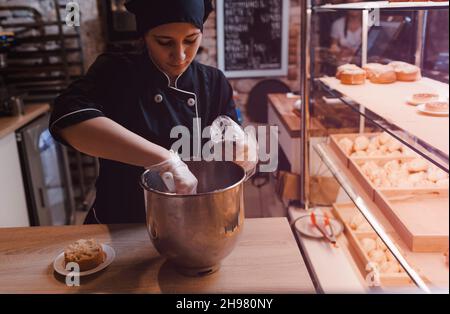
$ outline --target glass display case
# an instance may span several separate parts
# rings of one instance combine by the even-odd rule
[[[449,188],[448,47],[448,1],[420,2],[376,1],[335,4],[307,0],[302,2],[301,62],[302,126],[302,206],[290,208],[290,216],[295,221],[313,211],[320,214],[328,213],[343,224],[343,234],[338,237],[337,247],[332,248],[303,236],[299,237],[319,289],[325,292],[360,291],[374,292],[411,291],[433,292],[449,290],[448,248],[449,244]],[[323,164],[327,170],[325,175],[334,178],[341,191],[334,204],[314,204],[311,200],[311,180],[319,174],[324,175]],[[320,125],[323,130],[311,132],[311,125]]]

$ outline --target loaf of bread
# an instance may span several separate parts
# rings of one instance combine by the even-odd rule
[[[336,77],[337,79],[341,79],[341,74],[344,72],[354,70],[360,70],[362,69],[358,66],[354,64],[346,64],[339,66],[337,69]]]
[[[363,68],[366,72],[367,77],[372,83],[377,84],[388,84],[396,82],[397,78],[395,70],[392,66],[379,64],[380,63],[367,63]]]
[[[342,84],[351,85],[361,85],[365,83],[366,77],[366,71],[359,67],[353,64],[346,64],[339,67],[338,68],[336,75],[337,78],[340,79]]]
[[[69,263],[76,263],[79,265],[80,271],[86,271],[95,268],[104,262],[105,258],[106,257],[101,245],[97,243],[94,239],[81,239],[68,246],[64,251],[64,256],[65,266]]]
[[[396,76],[398,81],[409,82],[420,80],[422,77],[420,68],[414,65],[405,62],[399,61],[394,61],[389,64],[389,66],[393,67],[395,70]]]

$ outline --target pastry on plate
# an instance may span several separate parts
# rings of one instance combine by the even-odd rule
[[[93,239],[81,239],[69,245],[64,251],[64,261],[66,266],[69,263],[76,263],[79,265],[80,271],[87,271],[95,268],[104,262],[105,258],[106,257],[101,245]]]
[[[411,99],[411,103],[416,104],[421,104],[439,100],[439,96],[438,94],[430,93],[416,93],[418,94],[414,94]]]
[[[440,101],[433,101],[425,104],[425,109],[430,112],[443,113],[449,112],[449,104],[448,102]]]

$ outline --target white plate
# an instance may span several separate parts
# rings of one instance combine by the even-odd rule
[[[425,106],[425,104],[421,104],[417,106],[417,107],[419,111],[425,114],[437,116],[448,116],[449,114],[449,112],[440,112],[428,111]]]
[[[309,237],[316,238],[323,238],[322,234],[317,228],[312,225],[310,215],[306,215],[298,219],[295,223],[295,228],[301,233]],[[336,239],[343,231],[343,225],[339,221],[330,218],[330,223],[333,227],[333,229]],[[321,224],[324,218],[323,215],[316,214],[317,222]]]
[[[108,245],[104,244],[101,244],[106,257],[104,262],[95,268],[87,271],[80,272],[79,276],[84,276],[93,274],[102,270],[111,264],[115,257],[115,252],[113,248]],[[64,252],[63,252],[57,256],[54,261],[53,265],[56,272],[64,276],[67,276],[71,271],[65,269],[64,258]]]

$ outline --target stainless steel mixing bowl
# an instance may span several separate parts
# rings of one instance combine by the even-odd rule
[[[150,237],[158,252],[174,265],[180,273],[190,276],[200,276],[210,274],[220,269],[220,263],[233,249],[242,231],[244,220],[243,184],[245,179],[245,172],[243,168],[231,162],[201,161],[197,162],[186,162],[192,173],[197,177],[199,182],[197,195],[176,195],[159,191],[160,184],[149,170],[142,174],[141,183],[144,189],[147,214],[147,226]]]

